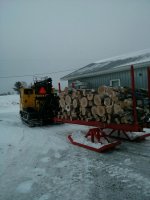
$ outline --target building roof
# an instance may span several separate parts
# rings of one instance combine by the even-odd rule
[[[115,57],[107,59],[105,59],[92,63],[89,64],[61,78],[61,80],[71,80],[79,78],[89,77],[98,75],[103,74],[115,72],[124,70],[129,69],[131,65],[134,65],[134,67],[143,67],[149,65],[150,67],[150,49],[146,49],[148,50],[144,50],[128,54]]]

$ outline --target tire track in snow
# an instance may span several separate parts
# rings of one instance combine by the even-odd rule
[[[125,168],[123,168],[119,166],[112,165],[108,165],[106,168],[106,170],[112,178],[113,177],[117,177],[120,181],[125,183],[125,182],[129,183],[125,186],[129,188],[134,187],[136,186],[137,188],[142,190],[144,194],[144,195],[149,196],[150,196],[150,190],[149,192],[150,184],[150,180],[135,172],[131,169]]]

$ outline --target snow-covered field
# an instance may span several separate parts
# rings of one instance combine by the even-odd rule
[[[40,127],[30,128],[25,126],[21,121],[19,117],[19,96],[15,95],[11,95],[7,96],[0,96],[0,200],[84,200],[125,200],[129,199],[138,200],[150,200],[150,138],[146,139],[146,141],[139,143],[124,142],[116,150],[101,154],[71,145],[67,139],[67,135],[75,131],[88,130],[88,127],[75,125],[69,125],[65,124],[61,125],[53,125],[45,127]]]

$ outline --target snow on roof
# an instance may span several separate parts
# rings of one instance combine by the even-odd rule
[[[114,57],[112,58],[105,59],[91,63],[90,64],[75,71],[61,78],[63,80],[71,80],[75,78],[79,78],[93,76],[98,75],[98,73],[102,74],[110,72],[120,70],[124,70],[122,69],[127,68],[131,65],[136,65],[145,63],[150,62],[150,49],[145,49],[147,50],[138,51],[136,52],[123,55]]]

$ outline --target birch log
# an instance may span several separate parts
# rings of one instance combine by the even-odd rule
[[[132,90],[129,88],[116,88],[105,86],[100,86],[97,91],[91,90],[90,89],[78,90],[73,89],[71,92],[67,88],[59,94],[59,102],[60,110],[58,116],[59,118],[66,119],[75,120],[75,119],[79,120],[94,121],[100,121],[105,123],[130,124],[134,123],[133,114],[133,109]],[[141,97],[137,100],[137,106],[136,108],[139,122],[143,121],[143,116],[150,113],[149,99],[148,94],[145,90],[136,90],[135,93],[137,92]],[[144,104],[143,102],[148,102]]]

